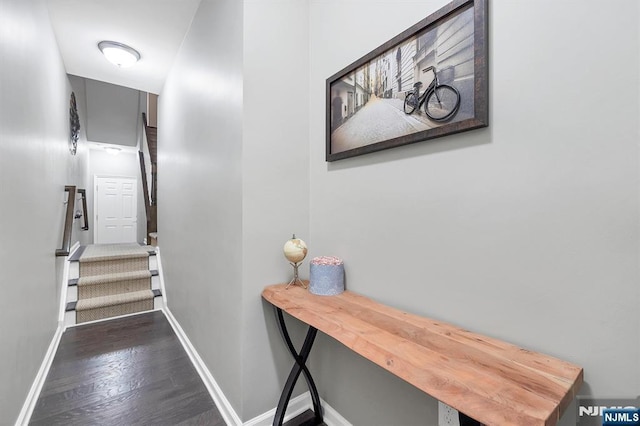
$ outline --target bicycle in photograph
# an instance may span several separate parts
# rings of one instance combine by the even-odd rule
[[[407,93],[404,103],[404,112],[409,115],[420,108],[424,103],[424,110],[427,116],[432,120],[438,122],[444,122],[450,120],[455,115],[459,108],[460,104],[460,95],[457,89],[451,86],[443,84],[439,84],[437,70],[433,65],[422,70],[423,73],[433,70],[434,78],[425,91],[421,94],[420,89],[423,84],[420,82],[414,83],[414,90]]]

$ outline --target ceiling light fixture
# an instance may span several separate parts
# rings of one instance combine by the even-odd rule
[[[103,148],[107,153],[113,155],[117,155],[121,152],[121,148],[111,146],[107,146]]]
[[[102,41],[97,45],[106,58],[111,62],[121,68],[125,68],[130,67],[136,63],[141,57],[139,52],[132,48],[124,44],[112,41]]]

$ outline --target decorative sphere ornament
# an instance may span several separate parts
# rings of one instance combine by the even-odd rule
[[[299,264],[303,261],[306,256],[308,251],[306,243],[302,240],[295,237],[294,233],[292,238],[285,243],[283,250],[285,258],[290,262],[294,270],[294,275],[286,288],[292,285],[300,284],[304,288],[308,288],[299,277],[298,270]]]
[[[296,238],[294,234],[292,239],[288,240],[285,244],[283,249],[285,257],[292,263],[298,263],[304,260],[307,254],[308,249],[306,244],[303,240]]]

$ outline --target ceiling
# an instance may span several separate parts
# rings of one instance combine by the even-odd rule
[[[106,82],[152,93],[159,94],[201,0],[47,0],[51,20],[67,73],[78,76]],[[119,68],[106,60],[96,45],[103,40],[116,41],[131,46],[140,52],[141,60],[131,68]]]

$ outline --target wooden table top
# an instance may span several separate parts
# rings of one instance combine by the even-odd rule
[[[397,310],[348,291],[336,296],[317,296],[298,286],[292,286],[287,289],[285,283],[266,287],[262,294],[264,299],[294,317],[332,337],[354,351],[430,395],[486,425],[548,426],[555,425],[564,411],[574,398],[583,381],[583,371],[581,367],[547,355],[530,351],[496,339],[477,334],[449,324]]]

